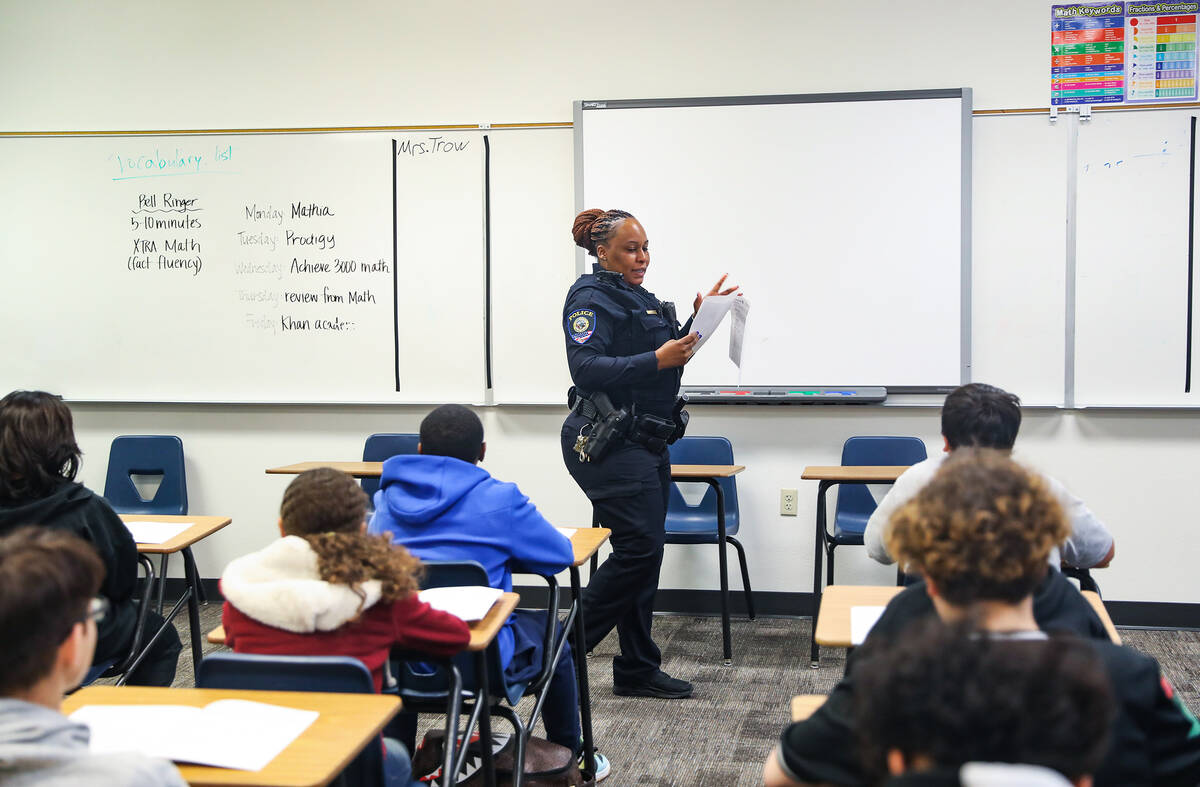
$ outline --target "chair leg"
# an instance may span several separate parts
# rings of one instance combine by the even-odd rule
[[[750,581],[744,547],[740,543],[737,539],[732,536],[727,536],[727,541],[734,545],[738,554],[748,615],[749,619],[753,620],[756,616],[754,610]]]
[[[157,614],[161,616],[163,611],[164,601],[165,584],[167,577],[168,559],[170,555],[165,553],[161,555],[160,564],[157,603]]]
[[[498,705],[493,708],[495,713],[507,719],[514,728],[514,749],[513,756],[512,787],[520,787],[523,781],[524,773],[524,765],[526,742],[528,732],[521,721],[519,715],[514,709],[504,705]]]
[[[826,586],[834,585],[834,551],[837,545],[836,543],[830,542],[827,546],[827,577]]]
[[[731,666],[732,660],[731,635],[729,605],[729,593],[727,569],[726,541],[718,541],[720,581],[720,596],[722,619],[722,629],[723,661],[726,666]]]

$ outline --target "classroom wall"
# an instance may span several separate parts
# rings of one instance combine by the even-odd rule
[[[492,4],[469,2],[207,2],[202,4],[27,2],[0,0],[0,130],[177,129],[568,121],[572,99],[972,87],[976,109],[1046,106],[1049,2],[1022,0],[1002,4],[921,1],[898,5],[880,0],[847,4],[760,0],[682,3],[660,0],[582,4],[549,0]],[[1191,567],[1193,465],[1200,463],[1200,422],[1188,411],[1064,411],[1027,411],[1020,444],[1022,455],[1072,488],[1109,524],[1119,540],[1115,567],[1098,575],[1107,599],[1200,603],[1200,578]],[[264,467],[307,459],[358,457],[366,433],[416,430],[423,408],[363,406],[197,406],[79,404],[74,407],[84,457],[83,482],[102,489],[108,442],[121,433],[174,433],[185,441],[192,512],[230,514],[235,524],[196,547],[201,573],[215,577],[230,558],[270,541],[286,477],[266,477]],[[739,480],[746,545],[756,590],[811,591],[815,483],[798,478],[805,464],[836,464],[842,440],[853,434],[915,434],[938,451],[938,410],[930,406],[854,408],[695,408],[691,433],[728,435],[747,471]],[[563,469],[557,439],[564,408],[507,406],[481,410],[489,441],[487,468],[500,478],[517,481],[552,521],[561,524],[587,524],[590,509]],[[716,550],[702,547],[669,547],[660,586],[667,588],[716,588]],[[886,584],[895,574],[867,560],[861,549],[839,549],[839,580]],[[799,517],[777,515],[781,487],[800,489]],[[69,225],[69,217],[47,216],[47,242]],[[563,265],[574,262],[564,226]],[[657,265],[671,264],[667,250],[658,251]],[[322,369],[321,374],[354,374],[354,369]],[[736,278],[736,249],[729,250]]]

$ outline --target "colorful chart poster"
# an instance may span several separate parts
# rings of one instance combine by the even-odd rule
[[[1055,5],[1051,7],[1051,106],[1195,101],[1197,97],[1197,18],[1200,14],[1200,2],[1111,2]]]

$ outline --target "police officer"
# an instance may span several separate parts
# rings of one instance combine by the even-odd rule
[[[574,385],[568,397],[572,410],[561,429],[563,455],[569,472],[590,499],[599,524],[612,529],[612,553],[591,579],[583,599],[588,652],[616,626],[622,651],[613,663],[615,695],[684,698],[692,694],[692,684],[669,676],[660,669],[661,653],[651,636],[651,617],[663,552],[670,471],[667,444],[680,436],[687,421],[678,394],[683,365],[691,359],[698,336],[680,329],[673,304],[661,302],[642,285],[649,262],[649,246],[644,229],[632,215],[622,210],[580,212],[573,225],[574,241],[599,261],[569,289],[562,315],[568,364]],[[724,275],[708,294],[730,294],[737,287],[721,290]],[[697,310],[703,297],[697,294],[693,307]]]

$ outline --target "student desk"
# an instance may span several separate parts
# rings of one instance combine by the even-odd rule
[[[319,787],[329,784],[367,744],[375,740],[385,725],[400,709],[400,699],[389,695],[163,688],[98,686],[84,687],[64,700],[62,712],[68,715],[84,705],[138,705],[153,704],[203,706],[221,699],[240,699],[320,712],[317,720],[262,770],[258,772],[192,765],[178,765],[182,777],[191,785],[275,785],[283,787]]]
[[[190,547],[195,543],[230,524],[232,518],[217,516],[121,514],[122,522],[148,521],[155,522],[189,522],[193,525],[166,542],[158,544],[137,544],[138,551],[143,554],[171,554],[182,551],[183,555],[187,587],[166,616],[164,627],[171,624],[185,602],[188,607],[189,627],[192,647],[193,669],[198,670],[199,663],[202,659],[201,634],[199,619],[199,599],[201,594],[199,575]],[[159,577],[159,582],[165,584],[166,577]],[[144,647],[149,647],[149,640]]]
[[[830,585],[825,591],[821,604],[819,624],[815,632],[815,639],[818,644],[829,647],[852,648],[850,617],[850,608],[856,606],[885,606],[905,588],[894,586]],[[1116,644],[1121,644],[1121,639],[1100,597],[1092,591],[1082,591],[1082,595],[1090,604],[1104,625],[1110,639]]]
[[[823,705],[827,698],[827,695],[814,695],[798,695],[793,697],[790,704],[791,720],[795,722],[806,720]]]
[[[483,658],[483,654],[520,601],[517,593],[508,592],[501,595],[482,619],[469,623],[470,637],[466,651],[476,653],[478,659],[477,668],[480,675],[481,684],[480,688],[481,696],[488,696],[486,663]],[[490,748],[483,747],[485,779],[494,784],[495,777]],[[481,739],[487,740],[490,735],[490,715],[485,708],[481,713],[479,720]],[[207,634],[207,640],[211,643],[221,645],[227,643],[223,626],[219,626]],[[455,746],[451,745],[446,749],[447,758],[455,756]],[[590,733],[590,706],[587,721],[586,733]],[[449,722],[453,717],[447,717]],[[453,739],[447,736],[448,741]]]
[[[804,480],[819,480],[816,505],[816,514],[813,591],[814,595],[813,614],[813,636],[811,642],[810,662],[814,668],[819,665],[819,646],[816,635],[822,601],[822,562],[827,536],[826,493],[830,487],[844,483],[893,483],[909,466],[840,466],[807,466],[800,477]]]

